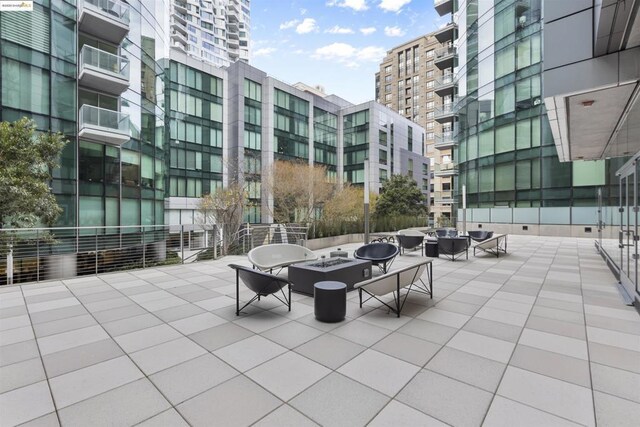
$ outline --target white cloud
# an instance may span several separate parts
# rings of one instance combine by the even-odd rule
[[[353,9],[355,11],[363,11],[368,9],[366,0],[330,0],[325,4],[328,6],[334,6]]]
[[[325,30],[325,33],[336,34],[353,34],[354,32],[351,28],[341,27],[337,25],[329,29]]]
[[[351,68],[357,68],[361,62],[379,62],[385,56],[386,52],[385,48],[374,46],[369,46],[362,48],[357,48],[345,43],[334,43],[318,48],[311,56],[315,59],[334,61],[343,64]]]
[[[300,20],[294,19],[293,20],[287,21],[283,23],[281,23],[279,27],[282,30],[291,28],[297,25],[299,21]]]
[[[403,7],[411,2],[411,0],[381,0],[380,4],[377,6],[381,9],[388,12],[399,12]]]
[[[386,36],[391,37],[401,37],[405,35],[406,31],[402,30],[401,28],[396,26],[392,27],[388,26],[384,28],[384,32]]]
[[[252,56],[256,57],[263,56],[268,56],[277,50],[276,48],[270,47],[264,47],[266,48],[261,48],[256,50],[252,52]]]
[[[299,24],[298,24],[295,31],[299,34],[304,34],[316,31],[318,31],[318,27],[314,18],[306,18]]]
[[[301,8],[300,10],[300,14],[304,16],[307,12],[308,10],[304,8]]]
[[[374,34],[372,33],[376,32],[376,28],[374,27],[367,27],[363,28],[359,28],[361,29],[359,30],[362,34],[366,36],[367,35]]]

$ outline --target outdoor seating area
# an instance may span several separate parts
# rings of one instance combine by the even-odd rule
[[[371,278],[357,283],[353,292],[330,282],[321,286],[322,300],[290,290],[286,267],[277,276],[256,270],[246,255],[226,256],[218,260],[97,275],[0,288],[0,410],[3,425],[124,425],[261,426],[298,425],[349,426],[382,425],[412,426],[425,425],[479,426],[484,425],[625,425],[640,409],[636,386],[640,377],[640,315],[621,301],[615,279],[589,239],[512,235],[508,255],[471,257],[453,262],[407,251],[383,272],[374,271]],[[313,255],[325,260],[337,246],[312,251]],[[363,243],[341,244],[350,257]]]

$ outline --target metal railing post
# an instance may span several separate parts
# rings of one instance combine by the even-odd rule
[[[142,226],[142,250],[143,264],[143,268],[146,268],[146,247],[145,240],[146,242],[145,235],[145,228],[146,227]]]
[[[37,275],[36,273],[37,282],[39,282],[40,274],[40,253],[39,242],[40,244],[39,235],[39,230],[37,230],[36,233],[36,259]]]
[[[181,225],[180,232],[180,242],[181,256],[182,264],[184,264],[184,225]]]
[[[217,259],[217,226],[216,229],[213,233],[213,256],[214,260]]]
[[[98,275],[98,228],[95,228],[95,274]]]

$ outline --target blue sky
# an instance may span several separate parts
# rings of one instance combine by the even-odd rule
[[[356,104],[374,99],[374,76],[380,62],[388,50],[395,46],[436,29],[444,23],[445,19],[438,16],[433,7],[433,0],[251,0],[251,32],[252,48],[250,64],[287,83],[292,84],[300,81],[310,85],[322,84],[328,94],[336,94]]]

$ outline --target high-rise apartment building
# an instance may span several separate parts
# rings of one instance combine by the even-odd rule
[[[452,14],[452,22],[439,31],[450,34],[457,62],[453,76],[456,96],[436,111],[436,120],[450,120],[456,129],[453,170],[458,174],[456,205],[458,223],[462,220],[462,188],[466,189],[466,220],[468,228],[492,229],[497,232],[587,236],[596,234],[598,190],[606,206],[617,206],[619,194],[615,172],[624,161],[620,159],[565,162],[560,161],[555,145],[549,116],[543,101],[542,82],[543,64],[548,58],[542,47],[544,20],[541,0],[464,1],[438,0],[435,4],[436,10],[443,15]]]
[[[171,0],[171,46],[194,57],[199,58],[216,66],[227,66],[238,60],[248,62],[250,49],[250,0]]]
[[[388,51],[380,66],[379,71],[376,75],[376,100],[408,119],[418,124],[425,129],[425,150],[431,161],[430,170],[432,176],[430,192],[430,218],[436,224],[446,225],[450,221],[452,209],[454,183],[452,173],[441,173],[442,165],[451,164],[453,141],[453,128],[449,122],[440,123],[435,118],[436,109],[441,102],[441,98],[453,95],[452,69],[454,56],[450,54],[450,41],[441,42],[436,36],[437,31],[406,42]]]

